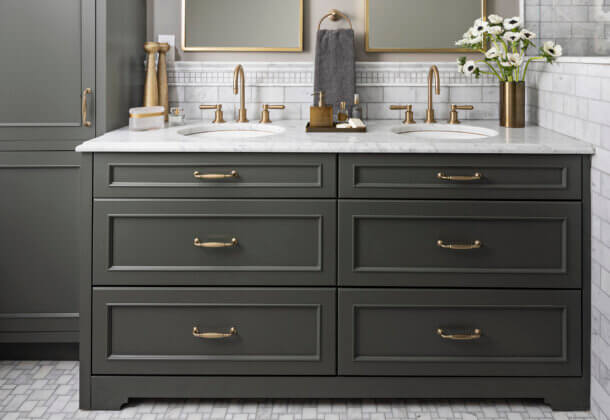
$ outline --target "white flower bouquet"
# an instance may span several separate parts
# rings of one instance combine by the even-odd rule
[[[562,55],[562,47],[553,41],[546,41],[542,47],[537,47],[533,41],[536,37],[536,34],[522,27],[521,17],[506,18],[493,14],[486,19],[477,19],[472,27],[464,34],[462,39],[456,42],[458,46],[482,53],[484,58],[477,60],[467,60],[465,56],[458,58],[457,62],[459,71],[465,74],[478,77],[482,74],[488,74],[495,75],[502,82],[519,82],[524,81],[529,65],[532,61],[541,60],[552,63]],[[535,48],[540,55],[527,58],[527,50],[531,47]],[[482,71],[479,64],[484,64],[488,67]]]

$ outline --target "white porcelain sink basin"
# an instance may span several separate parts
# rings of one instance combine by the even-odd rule
[[[494,130],[482,127],[461,124],[457,125],[443,124],[415,124],[411,125],[406,125],[392,129],[395,133],[424,139],[437,140],[471,140],[484,139],[490,137],[497,136],[498,132]]]
[[[269,136],[283,132],[285,129],[281,127],[264,124],[253,124],[247,123],[243,124],[231,123],[226,123],[222,124],[208,124],[191,127],[178,131],[179,134],[190,137],[206,139],[229,138],[253,138]]]

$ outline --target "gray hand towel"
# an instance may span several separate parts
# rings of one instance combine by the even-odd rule
[[[348,112],[353,104],[355,89],[355,60],[354,33],[352,29],[325,30],[318,30],[315,59],[314,82],[314,91],[323,91],[326,104],[333,105],[335,116],[339,109],[340,101],[346,101]],[[314,105],[317,105],[317,96],[314,96]]]

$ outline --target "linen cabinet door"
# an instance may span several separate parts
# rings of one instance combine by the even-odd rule
[[[2,152],[0,156],[0,195],[2,199],[0,206],[0,342],[23,343],[78,343],[79,298],[79,246],[78,242],[79,218],[79,174],[80,156],[74,152]]]
[[[0,140],[74,140],[93,138],[95,131],[94,89],[95,84],[95,0],[56,0],[50,1],[28,0],[1,0],[0,8],[0,55],[3,59],[0,68]],[[83,103],[88,111],[85,119],[83,113]]]
[[[488,201],[383,201],[339,200],[339,285],[352,286],[476,287],[529,288],[581,288],[581,208],[579,202],[510,202]]]

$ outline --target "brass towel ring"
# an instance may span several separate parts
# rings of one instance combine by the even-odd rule
[[[338,20],[342,18],[346,20],[349,24],[351,29],[353,30],[353,28],[352,23],[348,16],[336,9],[331,9],[328,13],[323,16],[319,22],[318,26],[318,30],[320,30],[321,26],[321,25],[326,18],[330,17],[331,20],[334,21]]]

